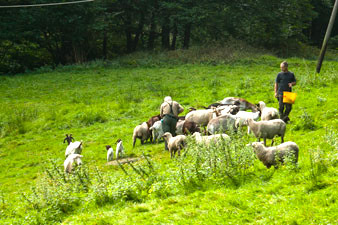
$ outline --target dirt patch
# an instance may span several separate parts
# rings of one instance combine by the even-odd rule
[[[129,157],[125,158],[123,158],[118,160],[121,163],[119,164],[124,164],[129,162],[131,163],[141,160],[141,158]],[[113,160],[114,161],[107,162],[107,166],[108,165],[118,166],[118,164],[117,160]]]

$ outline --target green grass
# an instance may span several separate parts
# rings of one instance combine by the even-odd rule
[[[298,96],[290,116],[292,122],[287,125],[286,141],[294,141],[300,146],[299,167],[294,170],[286,166],[276,169],[266,169],[256,158],[242,173],[237,170],[233,170],[237,184],[232,183],[218,171],[215,177],[209,169],[196,162],[196,155],[178,160],[170,160],[169,153],[163,150],[163,143],[141,145],[138,139],[135,149],[132,148],[132,133],[135,126],[158,113],[164,96],[169,95],[182,104],[186,114],[190,106],[200,108],[229,96],[238,96],[254,103],[265,101],[268,106],[279,107],[273,96],[273,84],[282,59],[267,55],[252,57],[243,57],[239,60],[218,64],[209,63],[145,66],[139,65],[133,68],[120,66],[114,68],[114,63],[107,66],[96,65],[74,66],[59,68],[55,71],[0,77],[0,169],[0,223],[22,223],[109,224],[240,224],[244,223],[261,224],[334,224],[337,220],[338,141],[336,100],[338,96],[338,63],[334,61],[325,61],[320,75],[314,73],[316,62],[297,58],[288,59],[290,70],[295,73],[297,80],[294,90]],[[84,140],[83,158],[89,181],[78,181],[76,177],[70,178],[69,183],[63,184],[57,172],[62,170],[66,144],[62,143],[66,133],[72,133],[76,140]],[[118,167],[106,165],[106,154],[105,145],[114,143],[118,138],[122,138],[128,156],[141,157],[146,154],[155,169],[148,168],[145,160],[135,163],[136,169],[124,165],[129,177]],[[256,139],[252,136],[245,135],[238,141],[244,145]],[[182,184],[180,168],[190,183]],[[141,168],[150,175],[142,177],[136,173]],[[79,189],[69,190],[72,183]],[[51,177],[45,171],[53,171]],[[41,196],[32,190],[40,190]],[[49,197],[49,201],[43,200],[43,196]],[[202,173],[204,178],[198,178]]]

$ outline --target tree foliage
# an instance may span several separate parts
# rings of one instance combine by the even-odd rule
[[[14,73],[36,68],[45,65],[55,66],[61,64],[80,63],[99,58],[108,59],[115,56],[140,50],[156,50],[160,49],[171,50],[179,48],[188,48],[192,45],[199,45],[212,42],[222,42],[231,38],[239,39],[251,44],[271,49],[287,49],[300,42],[320,46],[330,16],[334,1],[330,0],[241,0],[235,1],[201,0],[98,0],[90,3],[41,7],[19,8],[0,8],[0,73]],[[2,0],[1,5],[50,3],[50,0]],[[336,36],[338,31],[336,22],[332,36]]]

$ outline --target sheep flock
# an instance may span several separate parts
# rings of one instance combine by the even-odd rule
[[[283,120],[279,119],[279,114],[277,109],[268,106],[262,101],[257,104],[253,104],[244,99],[235,97],[228,97],[216,103],[213,103],[203,109],[190,108],[190,112],[185,115],[179,117],[176,127],[176,136],[168,132],[164,133],[162,129],[162,118],[158,115],[153,116],[147,121],[142,122],[134,128],[132,136],[132,146],[135,147],[137,138],[141,140],[141,145],[148,141],[151,143],[159,143],[161,139],[167,141],[169,150],[170,157],[174,158],[177,151],[179,157],[181,152],[187,145],[187,142],[191,141],[208,146],[211,143],[216,143],[220,140],[232,141],[231,134],[237,131],[243,127],[247,127],[249,135],[254,135],[258,141],[246,145],[252,147],[253,152],[260,161],[268,168],[272,166],[277,167],[279,163],[285,162],[285,157],[293,156],[293,162],[297,164],[299,148],[297,144],[289,141],[284,143],[284,139],[286,130],[286,124]],[[71,134],[67,134],[64,140],[68,142],[65,154],[64,169],[66,173],[71,173],[74,164],[81,165],[82,151],[83,141],[75,141]],[[116,143],[115,159],[123,158],[125,153],[121,138]],[[106,145],[107,155],[107,162],[114,160],[114,151],[112,145]],[[281,145],[273,146],[275,136],[281,136]],[[271,139],[271,147],[267,147],[266,139]],[[186,137],[191,135],[191,139]],[[259,142],[262,138],[264,142]]]

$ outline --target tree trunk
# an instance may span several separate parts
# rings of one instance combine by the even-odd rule
[[[184,38],[183,47],[184,49],[188,49],[189,47],[190,42],[191,28],[191,23],[189,23],[185,25],[184,32]]]
[[[178,33],[177,28],[177,23],[175,23],[173,32],[173,36],[171,46],[171,50],[175,50],[176,49],[176,45],[177,33]]]
[[[154,14],[156,13],[152,13],[151,19],[150,30],[148,42],[148,50],[153,50],[154,48],[155,34],[156,36],[155,29],[156,27],[155,22],[155,18]]]
[[[166,18],[164,24],[162,26],[162,48],[167,49],[171,48],[170,47],[170,41],[169,36],[170,32],[169,27],[169,20],[170,19]]]
[[[142,14],[139,22],[137,30],[135,36],[133,43],[133,46],[132,50],[135,51],[137,47],[138,42],[140,38],[140,36],[142,33],[143,28],[144,24],[144,18],[143,14]]]

